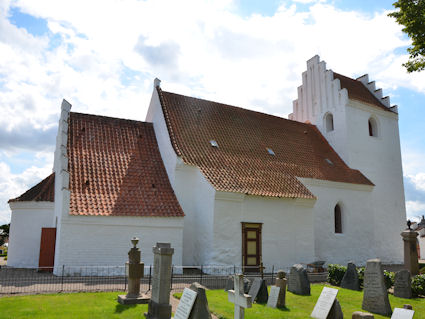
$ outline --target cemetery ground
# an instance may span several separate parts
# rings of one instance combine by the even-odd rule
[[[45,295],[13,296],[0,298],[0,319],[11,319],[32,318],[36,319],[61,318],[65,319],[69,318],[96,319],[117,318],[121,319],[134,318],[143,318],[143,313],[147,311],[147,305],[121,305],[117,303],[117,296],[123,292],[114,292],[102,293],[73,293]],[[245,318],[249,319],[260,318],[309,318],[320,293],[325,285],[321,284],[311,284],[311,296],[300,296],[287,291],[286,296],[287,309],[273,309],[260,304],[253,304],[253,307],[245,310]],[[228,301],[228,293],[221,289],[219,290],[207,290],[209,308],[218,318],[227,319],[233,319],[234,305]],[[344,318],[351,318],[352,312],[361,310],[363,292],[334,287],[339,289],[338,298],[344,314]],[[390,295],[390,302],[393,309],[397,307],[402,308],[404,304],[411,304],[416,313],[415,318],[420,314],[425,314],[425,299],[421,298],[407,299],[397,298]],[[389,318],[375,314],[375,318]],[[178,298],[182,293],[174,293]]]

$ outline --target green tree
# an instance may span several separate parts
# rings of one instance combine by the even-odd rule
[[[402,65],[406,68],[408,72],[421,71],[425,69],[425,0],[399,0],[392,5],[399,10],[388,14],[389,16],[395,18],[398,23],[404,27],[402,30],[412,39],[412,46],[407,49],[410,55],[408,61]]]
[[[9,236],[9,234],[10,224],[5,224],[0,226],[0,246],[4,244],[6,240]]]

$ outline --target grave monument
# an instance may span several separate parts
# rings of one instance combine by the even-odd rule
[[[347,266],[347,270],[344,275],[341,282],[341,288],[344,288],[359,291],[360,289],[360,283],[356,266],[353,262],[349,262]]]
[[[290,272],[288,282],[288,291],[289,291],[295,294],[302,295],[310,295],[310,283],[308,278],[306,269],[300,264],[294,264],[296,265],[292,266]]]
[[[409,299],[412,298],[411,279],[411,277],[410,272],[406,269],[402,269],[404,270],[399,271],[395,274],[394,287],[394,296],[396,297],[405,298]]]
[[[243,285],[244,287],[243,274],[235,274],[234,277],[234,290],[228,290],[228,300],[234,304],[234,319],[244,319],[244,308],[252,308],[252,300],[250,295],[244,294]]]
[[[277,276],[275,286],[280,288],[279,293],[277,304],[277,308],[281,308],[285,307],[286,290],[287,282],[286,275],[284,271],[282,270],[280,270],[277,272]]]
[[[412,276],[419,275],[419,268],[417,248],[417,239],[418,233],[410,228],[411,224],[410,220],[408,220],[407,225],[408,229],[402,232],[401,235],[403,239],[404,245],[404,263],[405,267],[409,270]]]

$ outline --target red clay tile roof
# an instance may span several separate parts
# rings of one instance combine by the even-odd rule
[[[334,72],[334,79],[339,79],[341,84],[341,88],[346,88],[348,92],[348,98],[353,99],[373,105],[390,112],[394,112],[393,111],[380,102],[369,90],[363,83],[359,81]]]
[[[158,148],[152,123],[146,123],[142,122],[76,113],[70,113],[68,140],[69,170],[70,176],[70,215],[136,216],[169,217],[183,217],[184,215],[171,186]]]
[[[7,201],[10,202],[37,201],[54,202],[54,188],[55,174],[53,173],[18,197]]]
[[[298,198],[314,198],[314,196],[296,177],[303,177],[349,183],[374,185],[357,170],[350,169],[331,147],[315,126],[223,104],[162,91],[158,88],[159,95],[172,144],[177,154],[188,164],[198,166],[204,175],[216,190],[266,196]],[[218,147],[212,147],[209,140],[216,140]],[[275,156],[269,154],[265,148],[273,149]],[[326,159],[330,160],[332,164],[327,163]]]

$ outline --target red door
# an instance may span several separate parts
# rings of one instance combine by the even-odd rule
[[[39,258],[39,271],[46,271],[53,272],[55,250],[56,228],[42,228],[41,233],[40,251]]]

